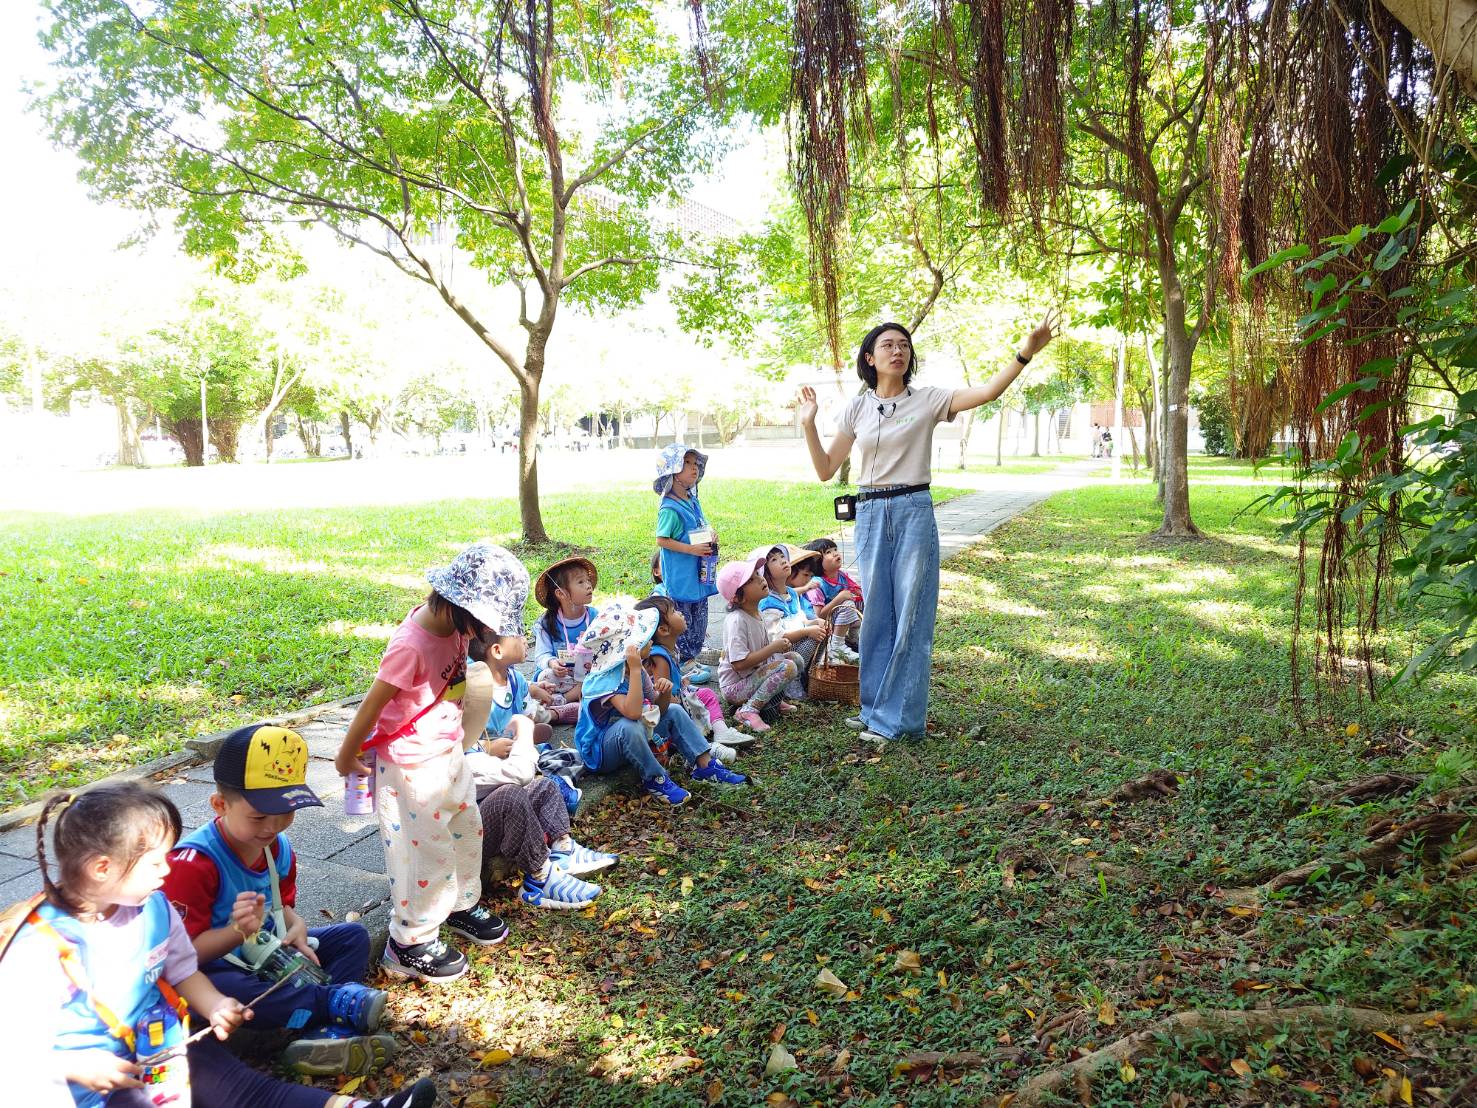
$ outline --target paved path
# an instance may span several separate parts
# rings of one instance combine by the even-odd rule
[[[350,817],[343,814],[343,783],[332,763],[355,707],[338,705],[294,726],[308,742],[311,757],[306,780],[324,802],[324,807],[300,810],[289,834],[302,861],[299,868],[299,910],[310,926],[343,920],[347,913],[355,913],[381,937],[387,925],[387,895],[382,848],[375,833],[375,817]],[[1100,463],[1084,462],[1065,466],[1026,484],[1017,479],[1000,489],[970,493],[936,508],[944,560],[1055,492],[1089,483]],[[209,798],[214,789],[210,761],[214,751],[204,746],[199,762],[168,771],[155,778],[181,811],[186,831],[201,825],[211,817]],[[35,864],[35,827],[29,824],[0,834],[0,906],[26,897],[41,888]],[[580,782],[585,795],[580,808],[586,811],[619,784],[619,779],[592,777]],[[711,606],[706,658],[717,656],[725,608],[717,596]],[[847,533],[844,548],[849,560],[855,550]],[[570,729],[560,729],[566,745],[570,743]],[[619,848],[618,844],[601,844],[597,833],[591,843]]]

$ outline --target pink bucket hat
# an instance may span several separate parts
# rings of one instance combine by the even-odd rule
[[[742,561],[734,561],[724,564],[718,572],[716,581],[718,592],[729,605],[733,603],[739,591],[749,579],[762,570],[766,559],[763,555],[756,558],[752,556]]]

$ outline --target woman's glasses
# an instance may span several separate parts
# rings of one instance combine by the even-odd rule
[[[899,340],[895,341],[878,342],[875,347],[878,352],[885,353],[891,353],[895,352],[906,353],[910,351],[911,347],[910,343],[904,340]]]

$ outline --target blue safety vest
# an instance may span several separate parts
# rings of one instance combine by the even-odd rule
[[[703,560],[700,556],[676,552],[661,546],[659,550],[662,579],[672,599],[684,602],[693,602],[707,599],[717,592],[714,573],[707,582],[699,580],[699,568]],[[660,501],[659,509],[673,509],[678,515],[684,527],[678,541],[689,543],[691,532],[708,525],[695,492],[685,500],[667,496]]]
[[[211,930],[229,926],[233,904],[241,892],[261,893],[270,909],[273,900],[271,876],[265,866],[259,873],[247,867],[221,835],[217,820],[212,820],[181,839],[175,852],[193,848],[209,856],[215,862],[221,883],[212,906]],[[286,834],[278,833],[273,858],[279,875],[285,875],[292,869],[293,853]],[[271,910],[266,913],[263,926],[267,931],[276,932]]]

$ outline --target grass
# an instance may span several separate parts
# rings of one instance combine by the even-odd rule
[[[1006,458],[1001,466],[996,466],[993,461],[973,461],[965,467],[964,472],[973,474],[1018,475],[1032,475],[1053,472],[1061,466],[1088,460],[1088,455],[1044,455],[1040,457],[1014,456]]]
[[[389,633],[425,592],[424,569],[449,559],[464,542],[486,535],[509,544],[518,536],[517,506],[509,500],[459,500],[405,507],[204,515],[179,512],[72,518],[14,514],[0,518],[0,640],[0,806],[18,803],[53,787],[81,783],[179,748],[185,739],[367,689]],[[602,570],[600,594],[646,595],[656,506],[650,488],[631,485],[604,493],[548,496],[543,508],[549,533],[585,546]],[[704,485],[704,500],[729,554],[778,538],[800,542],[834,530],[830,490],[822,486],[713,480]],[[532,574],[569,550],[553,547],[525,553]]]
[[[946,566],[930,738],[872,756],[843,729],[835,706],[808,706],[739,766],[759,778],[753,793],[702,794],[676,814],[617,796],[577,829],[583,839],[623,852],[596,909],[543,915],[503,902],[515,930],[506,947],[474,953],[470,979],[442,991],[397,989],[390,1008],[408,1050],[392,1077],[434,1071],[455,1104],[999,1104],[1028,1077],[1184,1009],[1341,1004],[1446,1015],[1384,1039],[1368,1033],[1287,1031],[1247,1041],[1208,1034],[1167,1045],[1061,1103],[1218,1105],[1435,1103],[1477,1070],[1477,1035],[1456,1028],[1474,1007],[1477,878],[1436,865],[1322,878],[1250,910],[1229,904],[1222,892],[1363,841],[1375,819],[1408,817],[1430,791],[1461,779],[1473,738],[1474,681],[1445,680],[1370,702],[1340,691],[1303,705],[1309,727],[1297,727],[1287,665],[1292,551],[1275,540],[1273,520],[1235,515],[1251,489],[1197,487],[1196,520],[1216,537],[1207,543],[1160,545],[1142,538],[1158,521],[1149,491],[1130,484],[1061,494]],[[1424,779],[1412,796],[1353,805],[1329,800],[1341,782],[1392,769]],[[1120,783],[1160,767],[1179,775],[1177,795],[1130,805],[1097,804]],[[908,1063],[917,1051],[976,1052],[958,1067]],[[765,1062],[779,1042],[798,1068],[766,1078]],[[822,968],[845,984],[840,998],[815,987]],[[1050,1044],[1034,1031],[1059,1017],[1064,1025]]]

